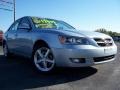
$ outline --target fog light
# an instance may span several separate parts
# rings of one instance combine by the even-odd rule
[[[72,61],[75,63],[79,63],[79,59],[73,59]]]
[[[74,63],[85,63],[85,58],[70,58],[70,60]]]

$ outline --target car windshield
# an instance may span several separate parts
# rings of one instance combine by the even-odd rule
[[[69,30],[74,30],[75,28],[68,24],[63,21],[54,20],[52,19],[40,18],[36,17],[32,17],[33,22],[36,28],[45,29],[57,29],[66,30],[71,29]]]

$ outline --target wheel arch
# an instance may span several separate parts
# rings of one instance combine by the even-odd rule
[[[47,42],[46,42],[43,40],[39,40],[35,41],[35,42],[33,46],[32,54],[33,54],[36,47],[38,46],[42,47],[40,46],[45,46],[50,48],[50,47]]]

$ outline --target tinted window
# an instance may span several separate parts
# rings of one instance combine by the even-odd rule
[[[27,18],[23,18],[20,23],[18,27],[19,29],[19,27],[23,27],[24,25],[28,25],[30,28],[30,23]]]
[[[17,21],[10,27],[9,31],[16,31],[18,27],[19,23],[19,21]]]

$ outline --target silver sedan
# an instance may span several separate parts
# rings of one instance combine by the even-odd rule
[[[19,19],[14,22],[7,31],[4,36],[3,45],[4,54],[7,58],[11,56],[13,54],[19,55],[30,58],[33,62],[37,70],[44,73],[52,71],[55,67],[55,66],[68,67],[85,67],[103,63],[113,61],[115,58],[117,52],[117,48],[113,40],[110,36],[100,33],[96,32],[92,32],[76,30],[75,28],[63,21],[45,18],[33,17],[26,16]]]

